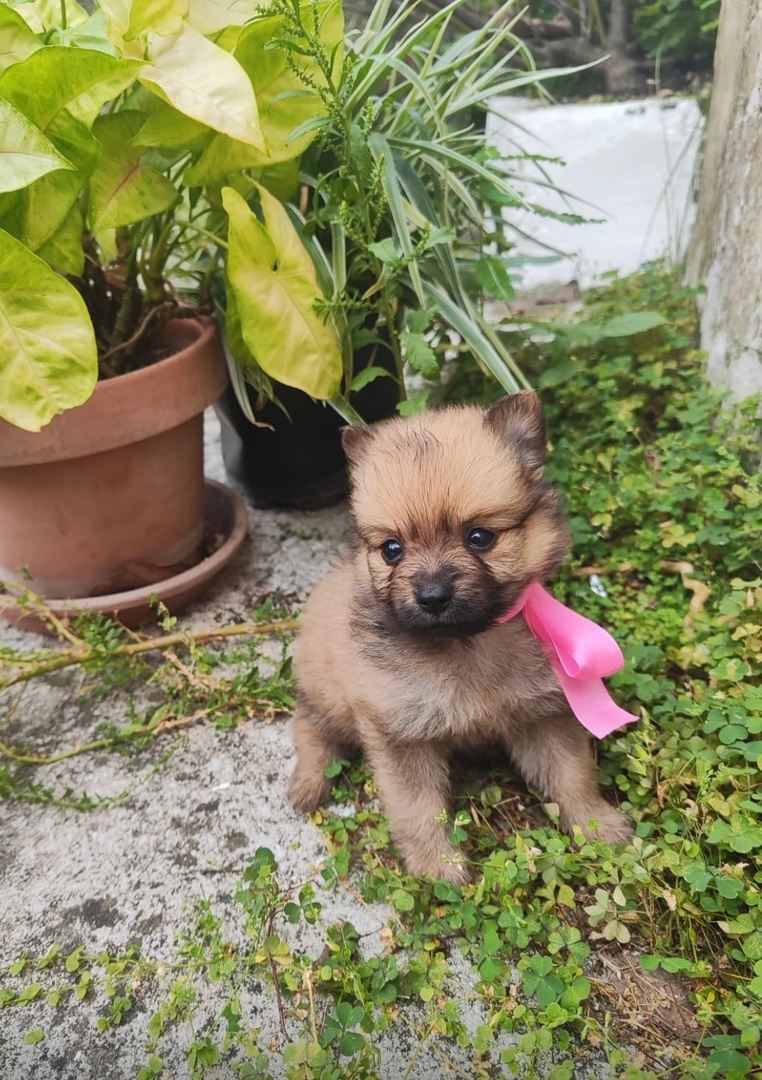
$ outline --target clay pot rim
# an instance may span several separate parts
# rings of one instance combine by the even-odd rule
[[[129,626],[135,626],[141,619],[141,613],[149,611],[151,598],[154,594],[172,611],[175,598],[184,604],[188,595],[195,600],[206,584],[215,578],[240,550],[248,531],[248,515],[244,501],[239,494],[224,484],[204,478],[205,498],[227,503],[232,518],[226,539],[217,550],[186,571],[149,586],[143,586],[122,592],[81,598],[48,599],[44,602],[58,617],[71,617],[84,613],[105,613]],[[4,606],[0,595],[0,615],[7,621],[24,629],[50,634],[51,630],[40,618],[32,613],[28,614],[14,604]]]
[[[40,432],[28,432],[0,419],[0,468],[43,464],[96,454],[146,439],[176,427],[200,413],[217,399],[228,384],[229,374],[220,343],[217,324],[212,317],[198,317],[170,320],[164,328],[169,337],[180,338],[180,347],[171,355],[135,371],[109,379],[99,380],[87,401],[54,417]],[[194,337],[189,342],[184,330]]]

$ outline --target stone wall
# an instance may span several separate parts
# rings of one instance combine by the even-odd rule
[[[758,0],[723,0],[715,58],[715,74],[700,183],[698,209],[687,260],[689,281],[707,286],[701,305],[701,342],[708,355],[707,374],[712,382],[738,400],[762,391],[762,2]]]

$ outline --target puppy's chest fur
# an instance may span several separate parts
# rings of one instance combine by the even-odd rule
[[[355,638],[355,646],[364,661],[374,667],[374,697],[381,706],[375,724],[395,739],[403,741],[438,739],[477,743],[491,739],[511,725],[538,719],[563,707],[563,697],[543,650],[532,636],[522,618],[464,640],[412,639],[408,636],[386,637],[381,630]]]

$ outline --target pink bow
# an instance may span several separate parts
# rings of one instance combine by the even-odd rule
[[[597,738],[603,738],[616,729],[639,719],[615,704],[601,680],[624,667],[624,658],[620,648],[611,635],[599,625],[575,612],[550,595],[538,582],[530,585],[516,605],[496,621],[503,624],[521,612],[534,636],[547,646],[551,662],[576,719]]]

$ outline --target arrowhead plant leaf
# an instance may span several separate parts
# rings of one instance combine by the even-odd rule
[[[37,432],[58,413],[84,402],[94,390],[97,377],[97,351],[92,325],[84,302],[75,288],[15,238],[0,229],[0,384],[4,388],[0,400],[0,417],[28,431]]]
[[[229,217],[227,273],[239,316],[242,337],[261,368],[273,379],[302,390],[316,399],[327,400],[339,392],[343,368],[339,342],[332,322],[315,311],[315,302],[322,298],[314,266],[283,206],[263,187],[257,185],[265,225],[255,216],[242,196],[230,187],[222,190],[223,205]]]
[[[20,14],[5,4],[0,4],[0,72],[14,64],[23,60],[33,52],[42,47],[42,43],[37,38]]]
[[[309,55],[299,55],[298,67],[304,79],[289,66],[289,53],[286,47],[270,48],[269,44],[284,33],[283,19],[278,16],[258,18],[243,29],[234,55],[251,79],[259,106],[260,118],[270,163],[299,156],[314,138],[314,132],[295,141],[288,141],[293,132],[308,120],[325,113],[325,109],[316,92],[309,87],[309,82],[324,86],[325,78],[315,58]],[[332,77],[338,83],[342,65],[342,49],[337,47],[343,38],[344,22],[341,4],[330,2],[309,3],[301,5],[301,18],[319,35],[321,43],[327,54],[334,54]]]
[[[62,169],[70,170],[75,168],[36,127],[10,103],[0,98],[0,191],[10,191],[22,189],[46,173]]]
[[[84,181],[83,176],[78,172],[61,171],[49,174],[41,178],[23,192],[22,205],[18,223],[20,234],[16,228],[9,229],[34,252],[39,251],[63,226],[78,198]]]
[[[239,172],[244,169],[252,169],[261,168],[267,164],[268,159],[266,154],[252,145],[233,139],[226,135],[215,133],[210,140],[197,161],[185,171],[182,182],[191,187],[212,185],[223,181],[225,177]]]
[[[262,5],[260,0],[190,0],[187,20],[194,28],[204,35],[216,34],[232,26],[241,26],[256,16]]]
[[[88,19],[88,11],[75,0],[33,0],[29,2],[16,5],[18,11],[24,18],[35,33],[41,33],[64,25],[71,27],[80,25]]]
[[[101,146],[91,135],[91,128],[103,105],[132,84],[143,65],[138,62],[121,60],[95,50],[54,46],[42,49],[5,71],[0,78],[0,95],[25,116],[52,142],[59,154],[76,167],[77,171],[57,171],[40,177],[25,189],[18,228],[12,228],[36,252],[59,231],[98,161]],[[79,257],[72,249],[71,258]]]
[[[212,134],[206,125],[181,113],[166,101],[154,98],[156,106],[132,141],[135,146],[185,150],[199,146]]]
[[[249,168],[260,168],[293,160],[305,151],[316,135],[317,127],[292,140],[293,132],[326,113],[318,94],[288,65],[288,53],[285,47],[267,47],[284,32],[283,19],[277,15],[256,18],[243,29],[234,52],[235,58],[250,78],[256,97],[260,123],[266,149],[258,148],[220,133],[213,137],[196,164],[186,173],[185,182],[192,185],[203,185],[218,182],[227,175]],[[338,46],[343,37],[344,23],[341,6],[333,1],[302,5],[302,19],[311,20],[319,27],[321,41],[327,53],[334,53],[333,79],[339,80],[343,54]],[[322,85],[326,80],[315,59],[309,56],[299,56],[299,69],[312,84]]]
[[[11,228],[33,251],[38,251],[59,232],[94,168],[100,155],[100,145],[91,134],[93,122],[104,105],[133,83],[144,64],[138,62],[121,60],[100,51],[60,46],[48,46],[37,51],[21,62],[7,69],[0,77],[0,95],[32,122],[76,170],[48,172],[25,188],[18,223]],[[79,251],[69,248],[69,261],[79,260]]]
[[[79,204],[75,201],[70,208],[66,217],[57,230],[36,250],[36,254],[43,259],[54,269],[64,274],[79,276],[84,272],[84,249],[82,243],[84,223]]]
[[[81,122],[89,129],[104,105],[132,84],[143,66],[141,62],[116,58],[101,51],[63,46],[48,46],[33,53],[25,60],[6,69],[0,77],[0,95],[28,117],[44,134],[49,135],[49,127],[65,113]]]
[[[96,9],[88,19],[74,26],[70,24],[64,29],[58,28],[55,33],[55,41],[51,43],[104,52],[113,57],[118,57],[122,55],[111,42],[108,35],[108,21],[105,11]]]
[[[124,41],[131,41],[148,32],[152,32],[164,36],[172,36],[181,32],[183,19],[188,14],[188,0],[132,0],[129,10],[129,21],[124,33]]]
[[[124,226],[169,209],[178,199],[177,191],[169,179],[157,171],[141,163],[144,148],[132,146],[131,140],[140,129],[145,119],[144,114],[136,110],[125,110],[118,113],[99,117],[93,127],[93,133],[103,146],[104,151],[90,181],[90,215],[92,232],[98,233],[103,229]]]
[[[257,103],[250,80],[236,59],[184,22],[180,33],[172,39],[149,35],[149,54],[152,62],[140,73],[140,81],[187,116],[233,138],[263,150],[265,145],[259,121]]]
[[[36,252],[55,235],[64,223],[98,161],[102,148],[85,125],[65,111],[49,125],[48,134],[58,151],[76,166],[76,171],[57,171],[44,175],[23,190],[18,222],[8,229]]]

